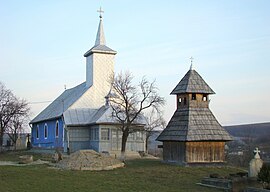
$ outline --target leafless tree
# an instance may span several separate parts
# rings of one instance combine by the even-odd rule
[[[144,129],[144,130],[146,133],[146,140],[145,147],[147,154],[148,152],[148,143],[150,136],[154,133],[154,129],[158,128],[160,129],[164,129],[166,125],[166,121],[164,120],[162,112],[154,110],[149,111],[151,112],[145,114],[146,121],[147,123]]]
[[[113,110],[113,117],[115,117],[120,124],[120,129],[122,132],[121,157],[124,159],[125,158],[126,144],[129,134],[133,132],[135,127],[145,122],[142,112],[146,110],[151,108],[159,112],[161,106],[163,106],[165,102],[164,98],[159,95],[157,87],[155,85],[155,81],[151,82],[151,83],[144,78],[143,77],[138,86],[136,86],[132,83],[133,77],[131,73],[127,72],[123,73],[121,72],[116,76],[111,79],[112,87],[110,100],[110,104]]]
[[[27,114],[23,115],[14,115],[11,120],[7,127],[6,132],[11,140],[13,141],[11,142],[16,144],[16,142],[18,138],[19,134],[24,132],[24,127],[28,126],[27,125],[27,122],[29,122],[29,119]],[[16,146],[15,144],[15,148],[16,150]]]
[[[11,129],[18,131],[20,129],[20,125],[23,118],[27,116],[30,110],[30,109],[26,100],[20,99],[15,96],[10,90],[5,87],[3,83],[0,82],[0,150],[3,144],[3,137],[4,133]],[[13,128],[16,126],[18,128]]]

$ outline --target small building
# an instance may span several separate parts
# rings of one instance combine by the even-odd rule
[[[102,16],[101,14],[95,44],[95,45],[83,55],[86,57],[86,81],[72,88],[66,90],[30,122],[32,139],[31,137],[32,146],[42,148],[55,148],[62,149],[66,152],[73,152],[82,149],[92,149],[98,152],[106,151],[112,153],[118,153],[121,149],[122,132],[119,127],[119,123],[116,119],[112,117],[112,109],[109,104],[109,99],[111,86],[109,80],[114,72],[114,59],[117,52],[107,46],[104,33]],[[134,132],[129,135],[126,146],[126,151],[130,152],[145,151],[145,135],[142,131],[144,126],[144,122],[139,122],[133,128]]]
[[[163,160],[166,162],[171,162],[183,165],[187,165],[205,163],[220,163],[224,162],[225,158],[224,152],[225,142],[232,140],[231,136],[221,126],[209,108],[209,95],[215,93],[197,72],[193,69],[192,64],[190,69],[181,80],[171,93],[172,94],[176,95],[176,100],[177,108],[167,126],[158,137],[157,140],[163,142]]]

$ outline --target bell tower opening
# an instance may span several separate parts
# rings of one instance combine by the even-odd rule
[[[204,101],[208,101],[208,97],[207,94],[203,94],[202,100]]]
[[[192,93],[192,100],[196,100],[196,93]]]

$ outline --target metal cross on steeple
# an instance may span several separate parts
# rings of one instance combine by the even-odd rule
[[[102,18],[102,13],[104,13],[104,12],[100,6],[100,9],[96,11],[100,13],[100,16],[98,17]]]
[[[191,63],[190,70],[193,70],[193,59],[195,58],[191,57],[190,56]]]

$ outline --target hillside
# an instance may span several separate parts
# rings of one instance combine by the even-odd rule
[[[229,146],[231,151],[239,151],[239,149],[246,151],[248,153],[257,147],[261,150],[261,154],[264,159],[270,160],[270,124],[269,122],[267,123],[247,124],[243,125],[225,126],[223,127],[236,139],[233,141],[228,143]]]
[[[227,126],[223,126],[231,135],[235,137],[250,138],[256,139],[260,137],[269,136],[270,134],[270,123],[258,123],[256,124],[249,124],[239,125]]]

